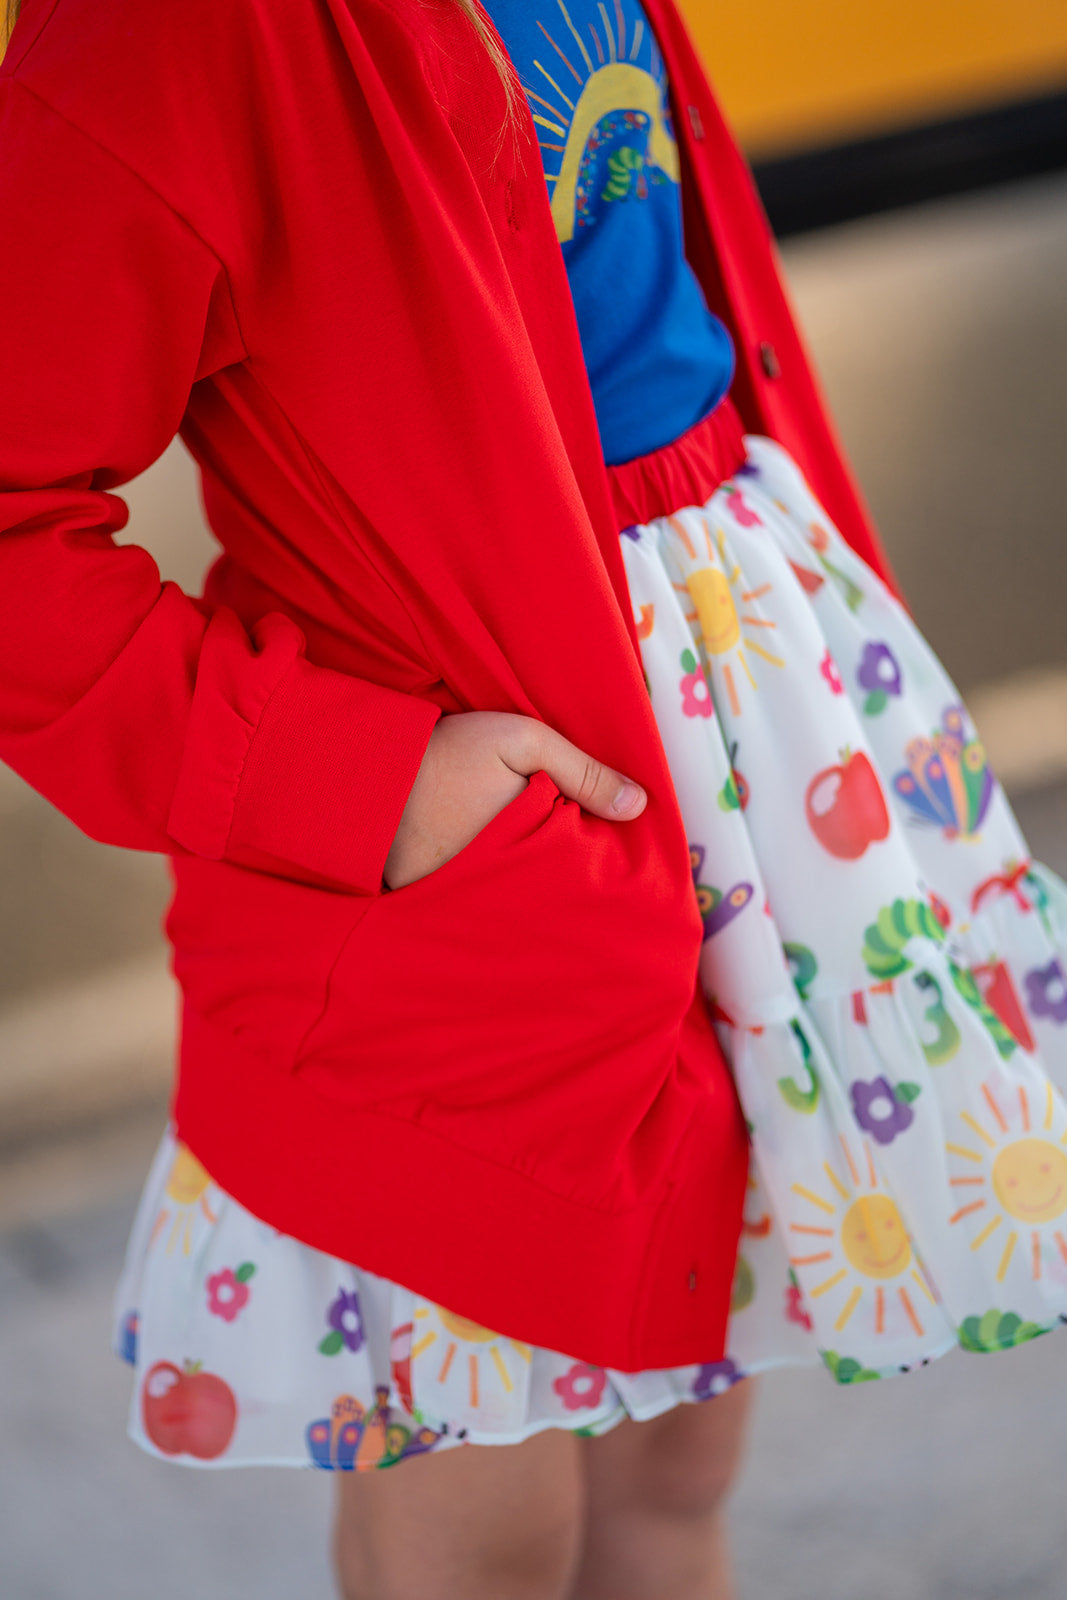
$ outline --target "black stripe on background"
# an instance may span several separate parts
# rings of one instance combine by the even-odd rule
[[[754,163],[755,176],[774,231],[780,237],[919,202],[1067,167],[1067,90],[1053,94],[840,145]]]

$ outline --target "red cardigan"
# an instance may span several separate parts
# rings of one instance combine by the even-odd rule
[[[179,1132],[222,1184],[268,1222],[514,1336],[625,1370],[711,1359],[720,1352],[745,1169],[744,1133],[695,981],[701,936],[683,828],[642,680],[589,387],[530,117],[492,163],[505,102],[494,68],[453,0],[161,0],[26,0],[0,75],[0,756],[96,839],[171,855],[177,891],[166,924],[185,1001],[175,1112]],[[885,571],[797,339],[763,217],[671,0],[644,0],[672,81],[690,261],[738,344],[736,396],[747,425],[783,440],[854,545]],[[587,816],[540,775],[460,856],[412,887],[381,893],[382,863],[431,730],[440,713],[475,707],[534,714],[646,786],[651,800],[640,821],[618,826]],[[136,545],[113,544],[129,513],[113,490],[157,459],[177,430],[199,463],[207,515],[222,548],[201,598],[185,596]]]

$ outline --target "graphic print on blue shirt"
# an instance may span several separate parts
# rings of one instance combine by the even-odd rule
[[[734,365],[732,342],[723,324],[712,314],[684,254],[678,153],[671,120],[664,63],[639,0],[516,0],[487,0],[487,9],[514,62],[536,125],[556,229],[568,275],[606,463],[617,465],[674,440],[710,411],[730,386]]]

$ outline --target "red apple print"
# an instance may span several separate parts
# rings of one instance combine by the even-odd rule
[[[822,846],[837,858],[851,860],[861,858],[871,843],[886,839],[890,828],[890,817],[877,776],[866,754],[860,752],[852,754],[845,750],[841,763],[822,770],[811,781],[805,794],[805,810],[809,825]]]
[[[984,1001],[1025,1050],[1032,1053],[1036,1048],[1036,1043],[1028,1024],[1025,1013],[1008,968],[1003,962],[993,962],[970,969]]]
[[[726,504],[730,513],[742,527],[763,526],[760,517],[745,504],[742,494],[739,490],[734,489],[726,497]]]
[[[168,1362],[156,1362],[145,1375],[142,1390],[142,1417],[146,1435],[166,1455],[188,1454],[200,1459],[214,1459],[223,1454],[232,1439],[237,1419],[236,1399],[228,1385],[216,1375],[200,1371],[198,1363],[187,1363],[185,1372]]]

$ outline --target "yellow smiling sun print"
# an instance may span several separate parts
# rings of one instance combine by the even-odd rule
[[[768,582],[748,591],[740,589],[741,568],[729,558],[722,529],[715,529],[715,541],[706,523],[702,525],[708,563],[687,573],[684,580],[672,585],[687,602],[686,621],[699,626],[701,643],[712,672],[718,671],[725,686],[731,712],[736,717],[743,711],[734,668],[739,668],[753,691],[758,687],[746,656],[746,650],[777,668],[784,667],[784,661],[753,638],[742,634],[742,629],[774,629],[777,625],[770,619],[739,610],[738,601],[749,608],[772,590]],[[676,514],[667,518],[692,562],[702,559],[686,526]]]
[[[1050,1082],[1045,1085],[1043,1107],[1039,1100],[1040,1130],[1033,1129],[1031,1095],[1024,1085],[1012,1091],[1003,1086],[995,1095],[991,1079],[981,1086],[988,1116],[981,1119],[963,1111],[959,1117],[972,1137],[967,1144],[951,1142],[945,1147],[958,1166],[950,1181],[961,1202],[949,1220],[951,1225],[965,1224],[976,1229],[969,1248],[976,1252],[990,1242],[1001,1251],[996,1276],[1003,1283],[1022,1235],[1028,1233],[1028,1264],[1031,1280],[1041,1279],[1045,1254],[1054,1251],[1067,1263],[1067,1245],[1061,1221],[1067,1209],[1067,1111]]]
[[[149,1245],[154,1244],[173,1217],[173,1222],[166,1246],[166,1253],[172,1255],[180,1239],[183,1254],[187,1256],[191,1253],[193,1224],[197,1208],[212,1225],[217,1219],[206,1197],[213,1180],[201,1163],[184,1144],[178,1144],[165,1187],[165,1197],[175,1203],[173,1212],[164,1204],[156,1216]]]
[[[844,1164],[838,1171],[826,1160],[822,1172],[830,1188],[821,1193],[795,1182],[791,1190],[806,1206],[789,1225],[791,1262],[806,1298],[814,1301],[831,1294],[840,1303],[833,1327],[840,1334],[860,1308],[871,1311],[870,1330],[879,1335],[887,1334],[887,1322],[899,1322],[901,1312],[915,1335],[925,1336],[915,1289],[931,1304],[935,1299],[915,1257],[909,1235],[894,1200],[881,1189],[868,1144],[862,1142],[858,1156],[844,1136],[840,1136]]]
[[[524,1366],[529,1366],[533,1355],[529,1345],[499,1334],[435,1304],[422,1303],[414,1311],[414,1340],[411,1352],[412,1364],[421,1366],[425,1374],[415,1384],[416,1391],[425,1396],[429,1383],[441,1388],[458,1377],[452,1369],[462,1346],[466,1348],[466,1403],[472,1410],[479,1410],[486,1402],[486,1386],[492,1385],[497,1394],[511,1395]],[[435,1352],[432,1363],[429,1357],[431,1349]]]

